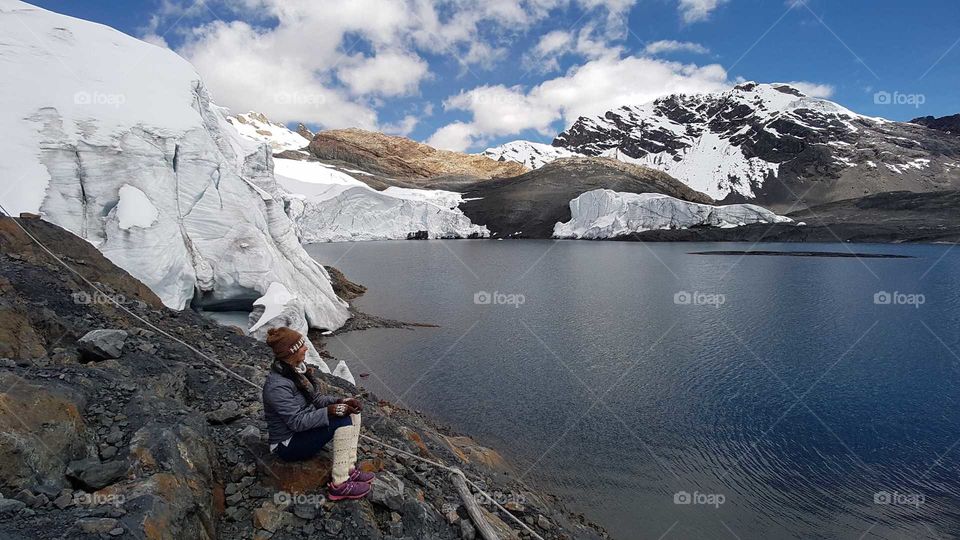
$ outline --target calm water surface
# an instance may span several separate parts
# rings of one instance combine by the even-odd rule
[[[960,251],[943,246],[763,245],[763,249],[879,252],[912,255],[912,259],[862,259],[688,255],[691,251],[749,249],[747,244],[661,244],[531,241],[429,241],[313,245],[307,248],[322,263],[333,264],[370,289],[357,303],[366,312],[404,320],[437,323],[440,329],[378,330],[347,334],[330,342],[331,353],[371,376],[360,382],[382,397],[425,411],[509,455],[526,482],[552,490],[620,538],[942,538],[960,535]],[[890,304],[874,303],[880,292],[898,293]]]

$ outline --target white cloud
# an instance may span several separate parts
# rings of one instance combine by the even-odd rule
[[[716,64],[702,66],[665,61],[646,57],[605,55],[570,70],[562,76],[545,81],[527,91],[519,87],[485,85],[451,97],[444,102],[445,109],[468,111],[472,117],[470,122],[456,122],[441,128],[429,139],[450,148],[468,148],[480,144],[489,137],[511,135],[531,128],[545,135],[554,135],[556,122],[561,121],[568,125],[583,115],[596,115],[624,105],[644,103],[668,94],[722,91],[730,86],[726,71]]]
[[[415,95],[424,81],[434,77],[427,59],[438,55],[458,61],[464,72],[474,68],[491,69],[508,56],[511,46],[536,25],[549,20],[556,10],[576,4],[606,35],[624,31],[624,17],[636,0],[490,0],[484,2],[411,0],[352,0],[348,2],[329,0],[160,0],[158,9],[140,35],[154,43],[164,45],[161,30],[185,37],[177,51],[194,64],[219,103],[235,110],[259,110],[279,122],[301,121],[327,128],[351,126],[378,129],[378,108],[390,106],[389,97]],[[208,17],[211,9],[233,21],[212,21],[191,28],[189,23]]]
[[[421,81],[427,76],[429,69],[427,62],[415,55],[396,52],[377,53],[374,57],[364,57],[357,62],[339,69],[338,76],[348,87],[352,93],[359,95],[369,95],[394,96],[407,95],[414,92]]]
[[[827,99],[832,97],[836,89],[832,85],[799,81],[795,81],[793,82],[785,83],[796,88],[808,96]]]
[[[386,124],[382,126],[382,131],[387,134],[405,136],[409,136],[419,123],[419,118],[414,115],[405,115],[398,123]]]
[[[728,0],[679,0],[679,9],[684,22],[689,23],[699,22],[707,20],[713,11]]]
[[[457,151],[465,151],[473,145],[479,142],[476,127],[462,122],[453,122],[437,130],[426,142],[426,144],[441,149]]]
[[[700,44],[692,42],[685,42],[673,40],[662,40],[649,43],[644,47],[644,52],[649,55],[656,55],[664,53],[682,52],[686,52],[698,54],[707,54],[710,52],[708,48]]]

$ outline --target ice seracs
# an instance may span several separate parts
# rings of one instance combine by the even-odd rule
[[[774,213],[757,205],[741,204],[717,206],[688,202],[666,195],[654,193],[626,193],[603,189],[585,192],[570,202],[571,220],[565,223],[556,223],[553,236],[557,238],[582,239],[599,239],[614,238],[648,230],[689,228],[694,226],[735,227],[755,223],[791,223],[792,219]]]
[[[0,166],[0,202],[13,214],[31,211],[93,243],[109,258],[151,288],[171,308],[182,309],[193,303],[213,309],[226,304],[247,304],[262,295],[274,281],[285,285],[302,303],[303,316],[312,327],[339,328],[349,316],[346,304],[335,297],[326,271],[302,249],[272,173],[272,156],[267,147],[240,136],[212,100],[193,67],[172,51],[139,41],[108,27],[56,14],[19,1],[5,0],[0,5],[0,104],[4,151]]]

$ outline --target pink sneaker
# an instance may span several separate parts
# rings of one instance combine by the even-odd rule
[[[375,478],[375,474],[367,472],[365,472],[355,468],[351,468],[349,475],[349,481],[353,482],[357,482],[369,484],[373,482]]]
[[[335,501],[349,499],[359,499],[365,497],[371,489],[369,484],[362,482],[357,482],[349,480],[338,485],[331,482],[328,486],[328,500]]]

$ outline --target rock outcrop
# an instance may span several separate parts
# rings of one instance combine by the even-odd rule
[[[487,157],[437,149],[410,139],[357,129],[326,130],[316,134],[308,149],[313,156],[322,160],[331,160],[351,164],[367,172],[410,181],[445,176],[463,176],[483,179],[514,176],[524,173],[527,169],[518,163],[497,161]]]
[[[910,121],[910,123],[921,125],[932,129],[944,132],[948,134],[956,135],[960,135],[960,114],[939,117],[929,116],[916,118]]]

